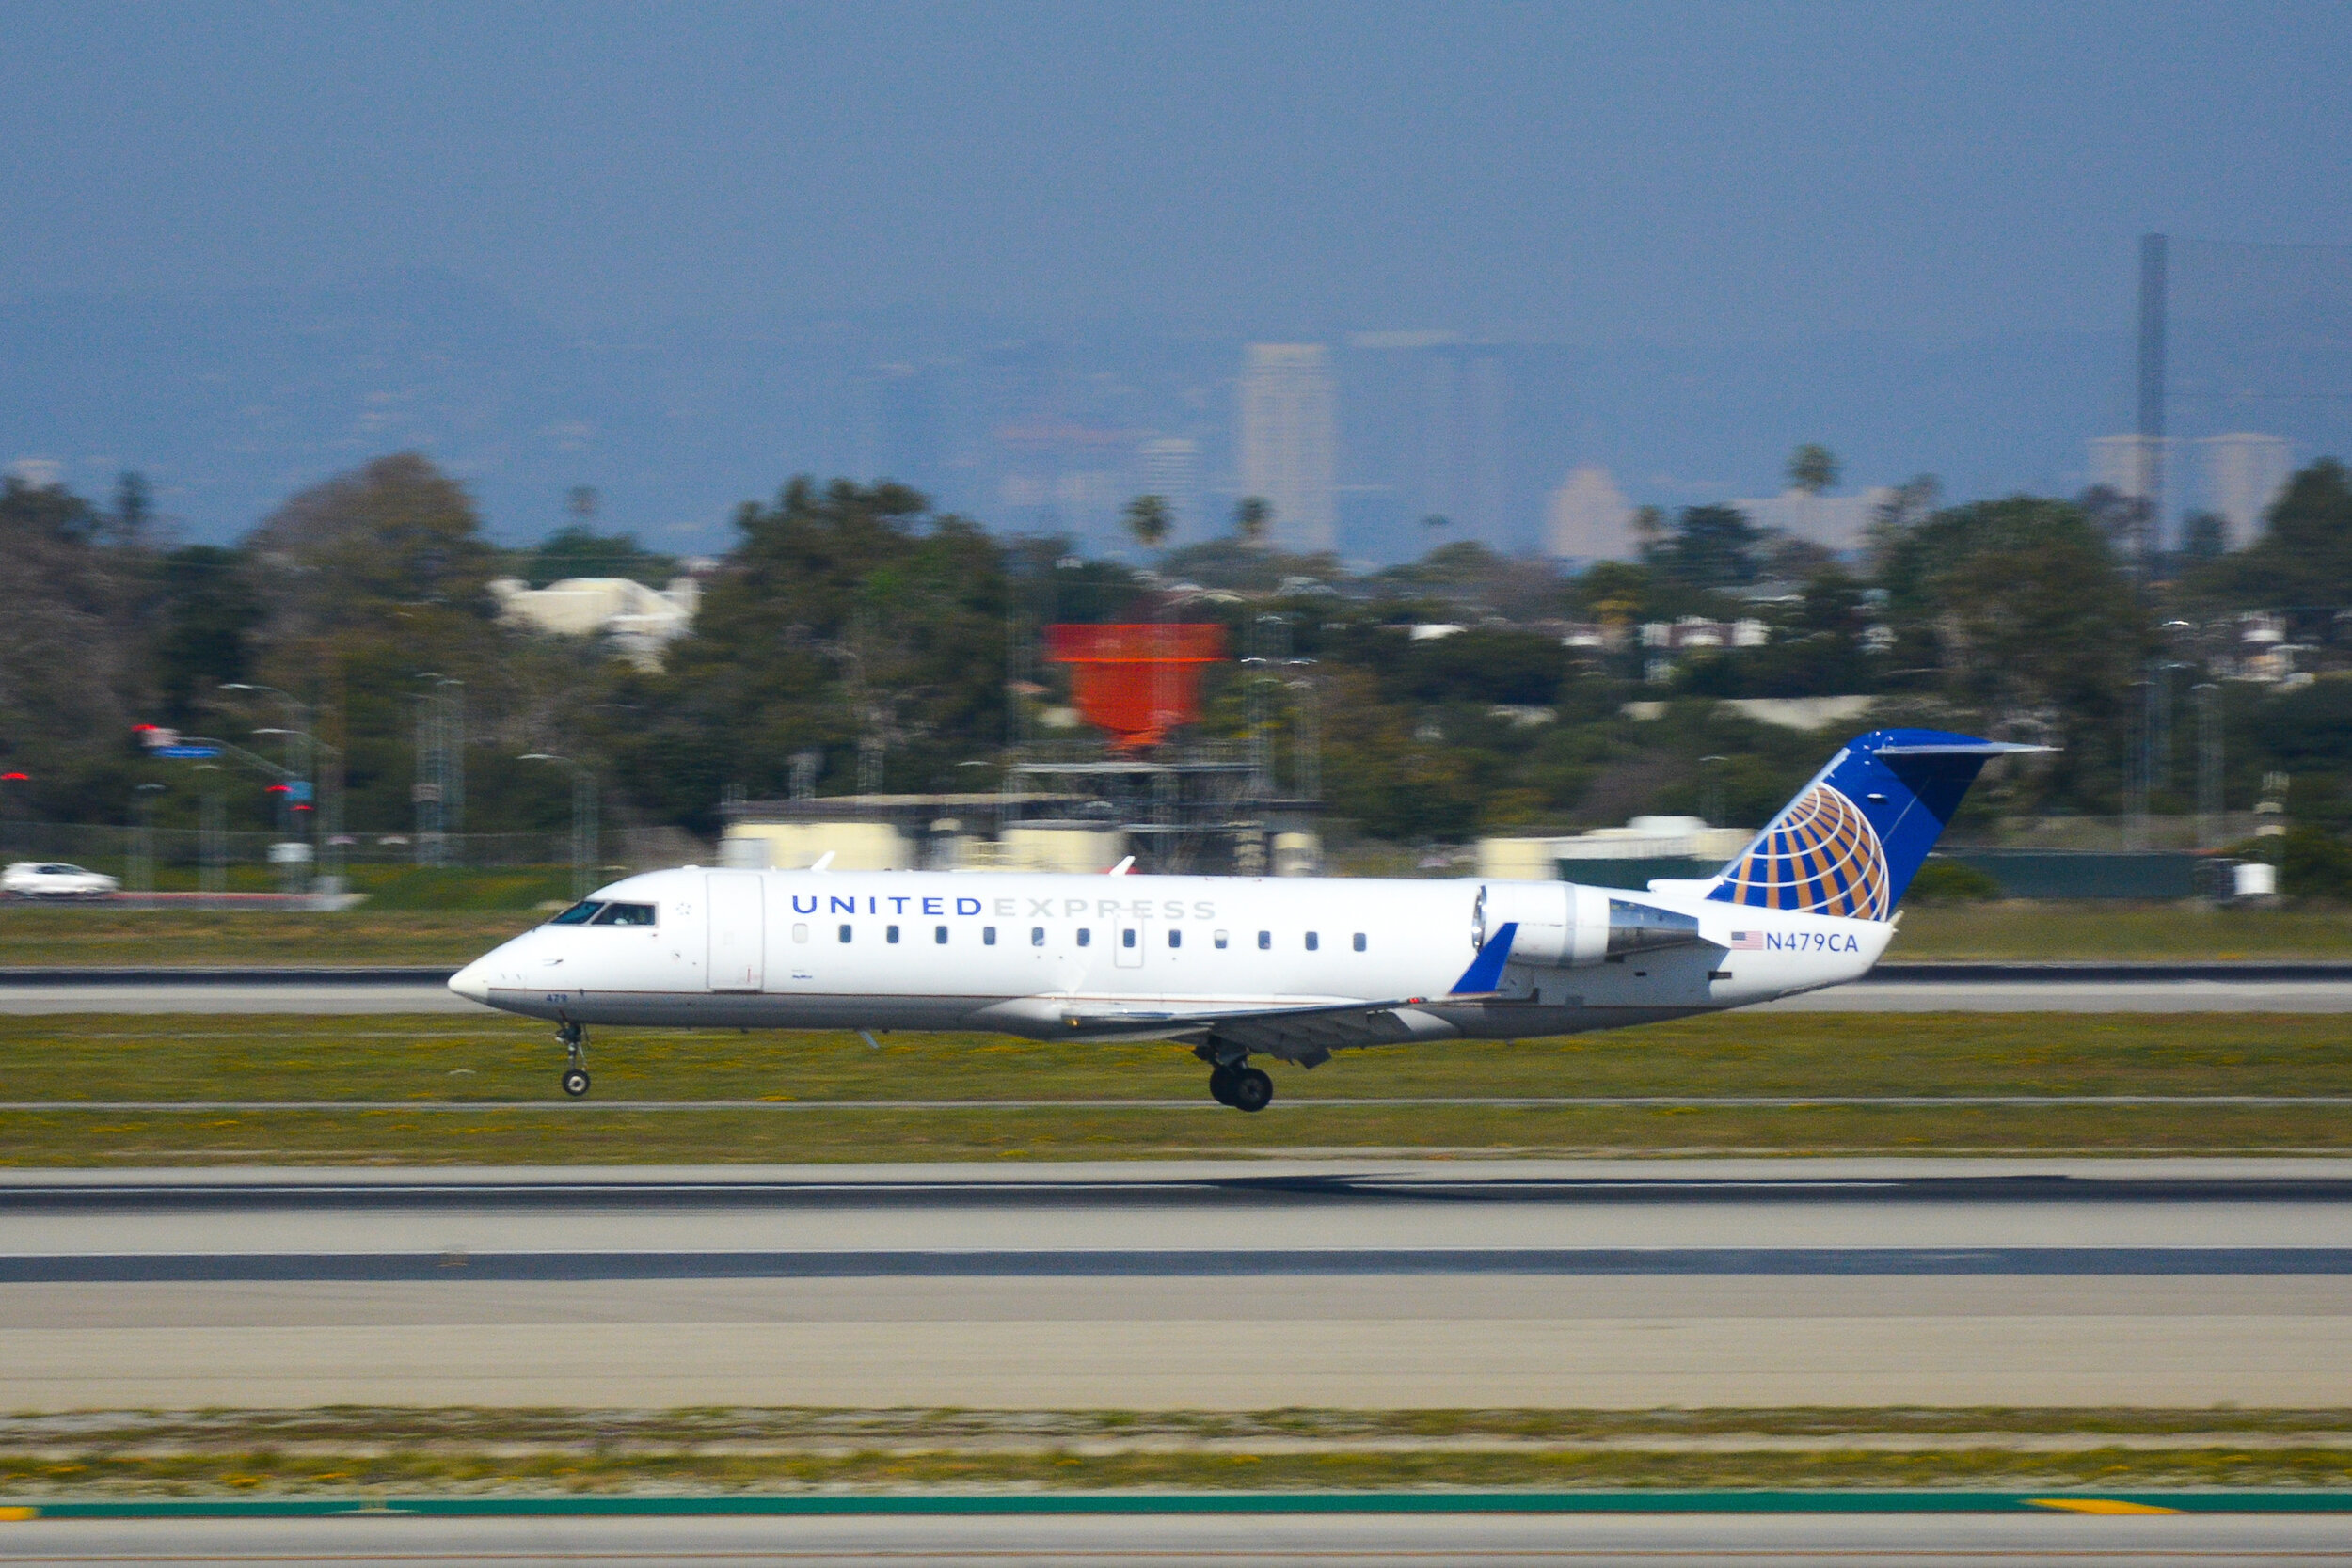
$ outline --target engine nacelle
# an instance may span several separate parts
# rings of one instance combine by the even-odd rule
[[[1473,939],[1482,949],[1489,934],[1510,922],[1518,925],[1511,959],[1541,967],[1573,968],[1600,964],[1611,957],[1701,943],[1696,917],[1619,896],[1610,890],[1562,882],[1500,881],[1483,885],[1474,914]]]

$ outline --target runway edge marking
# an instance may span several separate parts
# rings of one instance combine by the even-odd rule
[[[2079,1494],[1939,1491],[1660,1491],[1588,1492],[1212,1493],[1006,1495],[935,1494],[566,1497],[249,1498],[34,1502],[0,1505],[0,1520],[331,1517],[387,1513],[440,1516],[942,1515],[1469,1513],[1954,1513],[2069,1512],[2128,1513],[2352,1513],[2352,1491],[2231,1491]]]

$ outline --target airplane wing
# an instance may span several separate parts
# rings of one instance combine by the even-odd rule
[[[1281,1059],[1321,1061],[1335,1050],[1405,1041],[1417,1037],[1417,1030],[1399,1014],[1425,1006],[1480,1001],[1494,996],[1517,933],[1517,922],[1503,924],[1445,995],[1286,1006],[1254,1006],[1194,1011],[1118,1006],[1066,1009],[1067,1022],[1104,1033],[1127,1032],[1160,1037],[1201,1035]]]

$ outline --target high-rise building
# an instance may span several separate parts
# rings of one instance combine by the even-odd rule
[[[1336,508],[1337,409],[1335,385],[1324,345],[1261,343],[1247,346],[1238,406],[1239,479],[1241,494],[1266,499],[1272,510],[1272,539],[1280,548],[1295,551],[1326,551],[1337,548]]]
[[[1867,487],[1853,495],[1832,497],[1791,487],[1775,497],[1737,499],[1724,502],[1757,527],[1774,530],[1838,552],[1856,550],[1866,544],[1870,524],[1897,496],[1890,487]]]
[[[1501,544],[1508,531],[1505,467],[1506,394],[1502,360],[1493,353],[1456,352],[1423,356],[1424,420],[1422,432],[1421,492],[1423,514],[1446,516],[1459,536]]]
[[[1201,512],[1199,489],[1200,451],[1197,442],[1184,438],[1165,437],[1145,441],[1137,450],[1136,467],[1141,493],[1160,496],[1169,506],[1173,527],[1172,537],[1179,542],[1198,542],[1209,521]]]
[[[1539,385],[1549,380],[1526,347],[1472,342],[1451,331],[1360,331],[1350,335],[1340,368],[1348,414],[1341,467],[1343,492],[1377,496],[1384,517],[1375,537],[1362,531],[1362,518],[1350,517],[1347,548],[1355,554],[1417,553],[1433,543],[1475,540],[1512,553],[1539,542],[1549,485],[1565,467],[1567,451],[1549,450],[1550,434],[1574,443],[1574,420],[1559,418],[1554,387],[1527,405],[1522,373],[1533,371]],[[1435,532],[1419,525],[1429,517],[1444,517],[1448,526]]]
[[[2265,434],[2234,433],[2205,438],[2197,443],[2202,459],[2205,504],[2227,521],[2227,547],[2241,547],[2260,533],[2267,511],[2289,483],[2293,472],[2291,447],[2285,439]]]
[[[1547,508],[1546,552],[1561,561],[1629,559],[1636,552],[1631,528],[1634,511],[1607,468],[1588,463],[1574,469],[1549,496]]]
[[[2109,490],[2128,500],[2145,501],[2161,490],[2166,442],[2163,438],[2136,435],[2118,435],[2092,438],[2088,442],[2091,483]]]

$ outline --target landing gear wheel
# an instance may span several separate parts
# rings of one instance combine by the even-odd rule
[[[1213,1069],[1209,1081],[1209,1090],[1213,1099],[1219,1104],[1232,1106],[1235,1102],[1233,1097],[1233,1084],[1239,1069],[1231,1065],[1218,1065]]]
[[[1228,1103],[1239,1110],[1252,1113],[1264,1109],[1274,1097],[1274,1086],[1270,1076],[1261,1069],[1245,1068],[1235,1071]]]
[[[561,1078],[562,1090],[569,1097],[577,1099],[587,1094],[590,1086],[590,1078],[584,1067],[586,1052],[586,1032],[583,1025],[576,1022],[566,1022],[558,1029],[558,1039],[566,1049],[567,1066]]]

